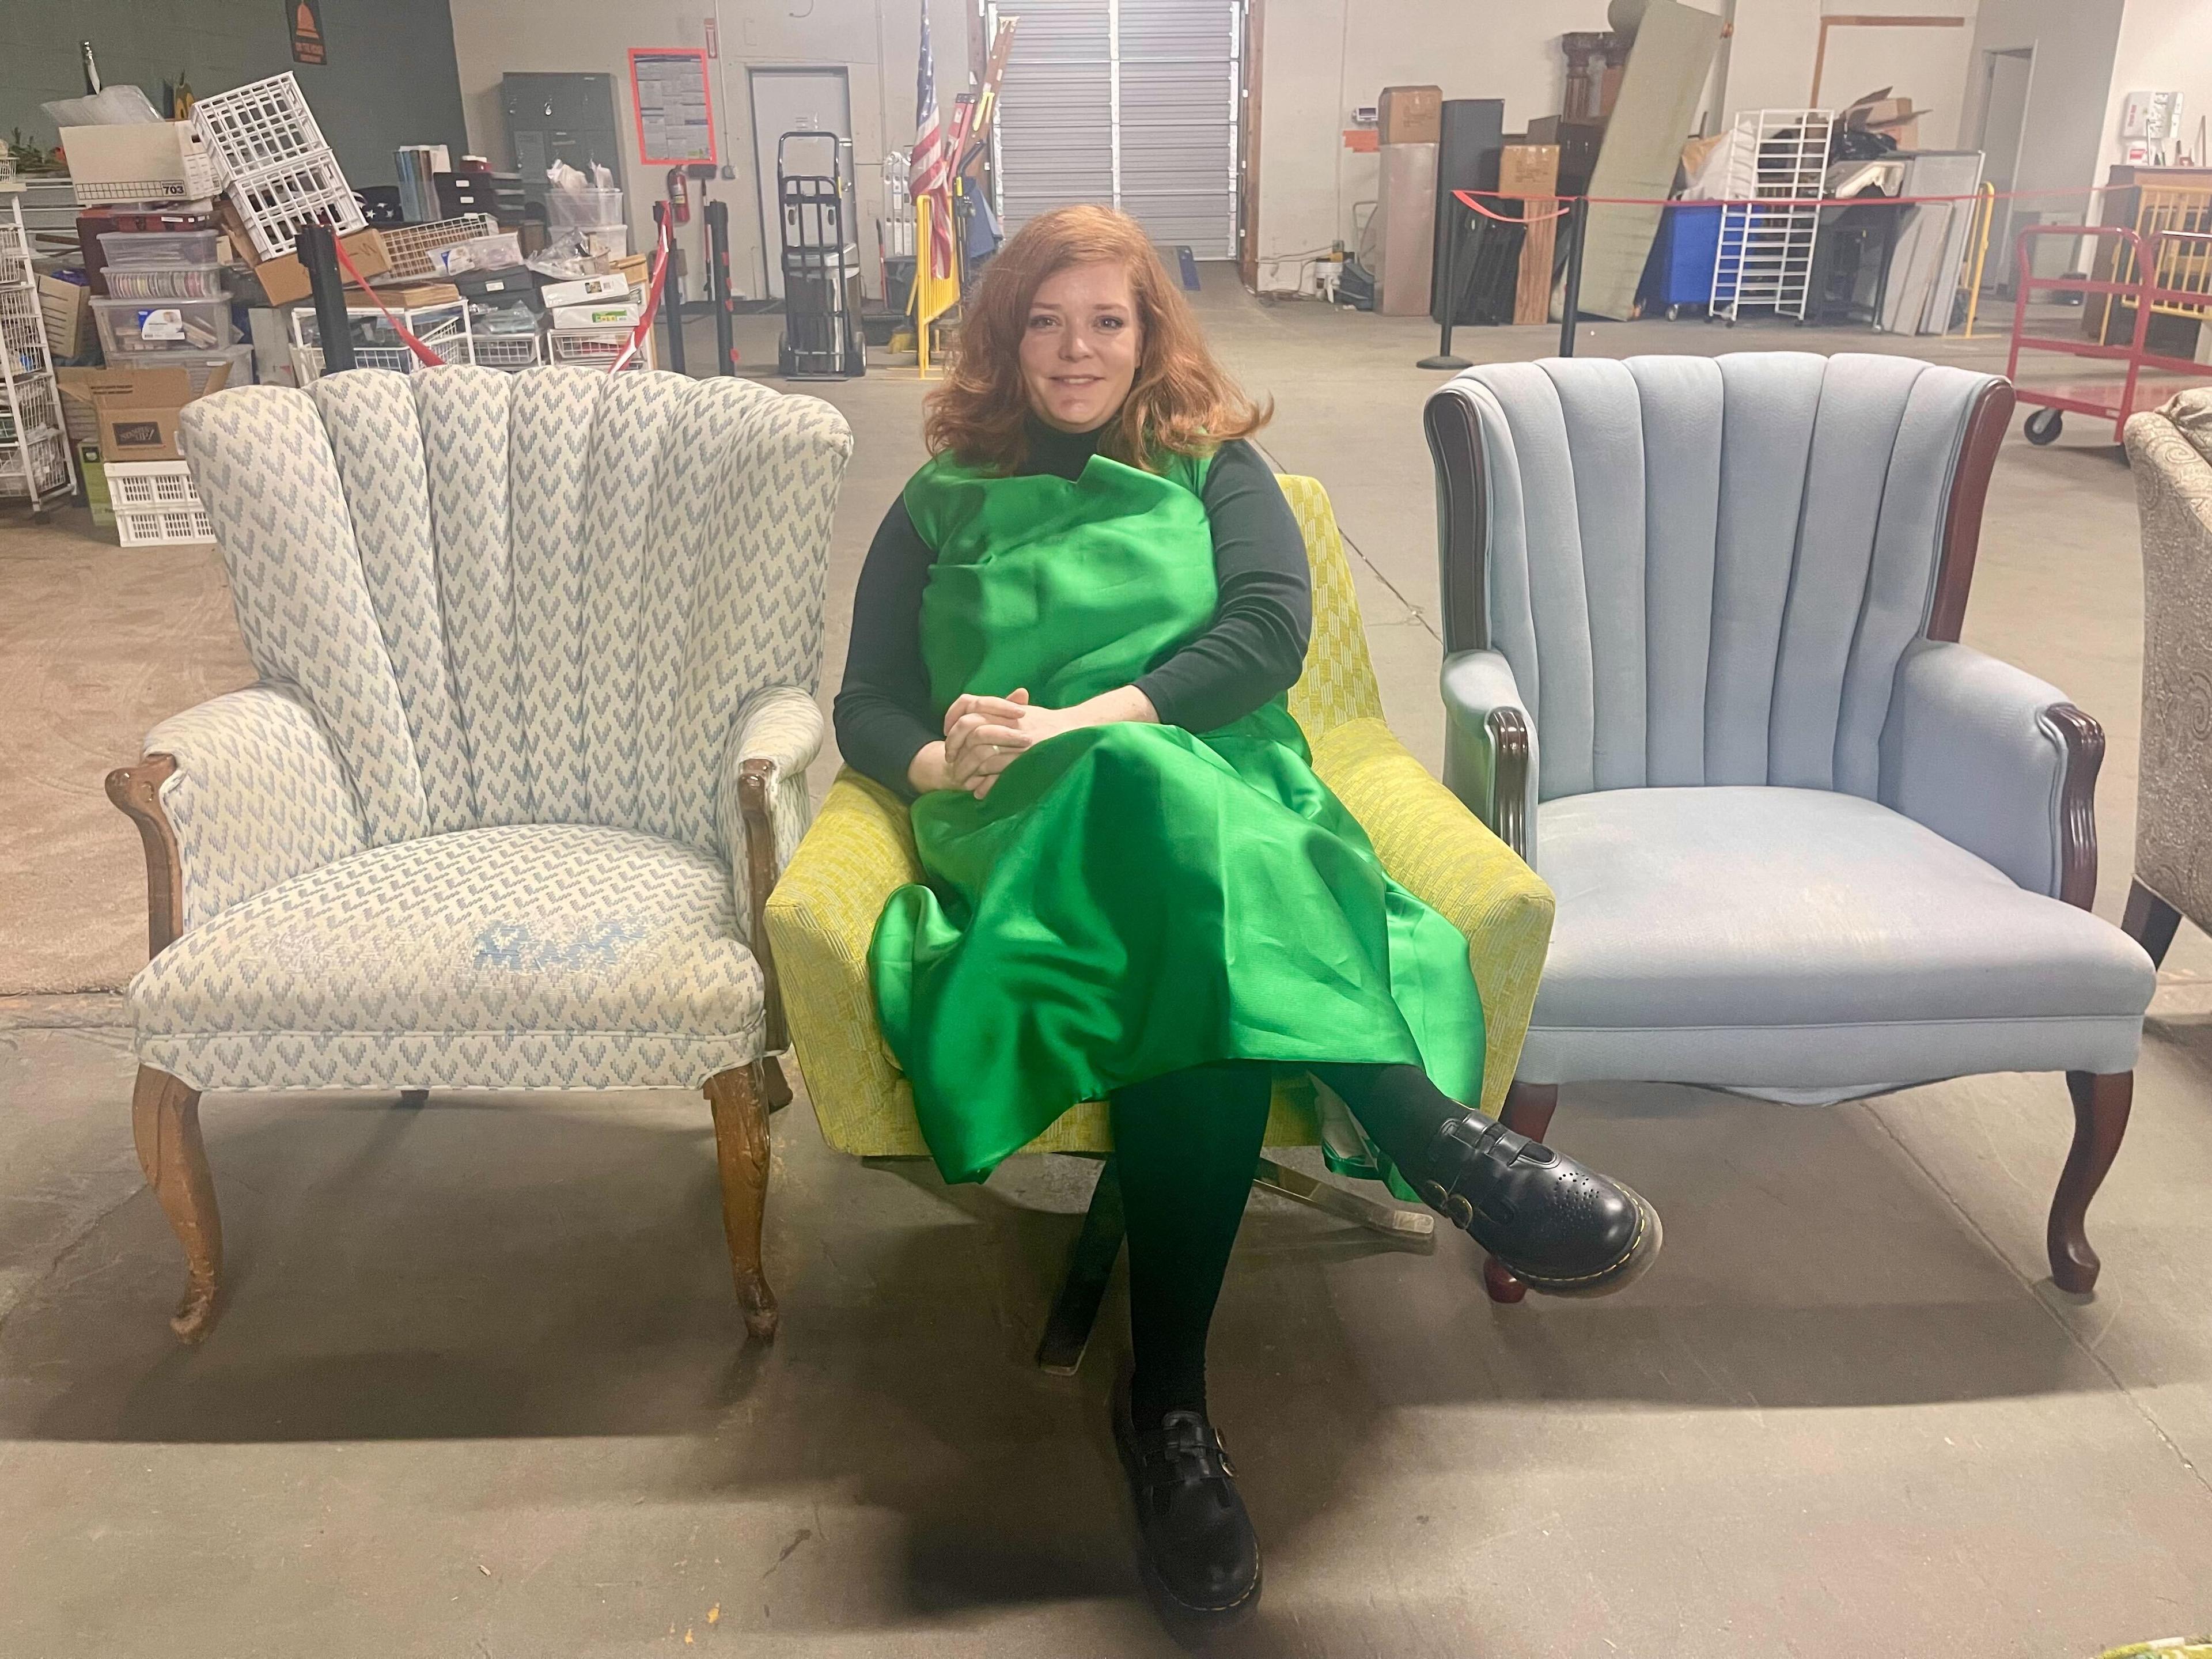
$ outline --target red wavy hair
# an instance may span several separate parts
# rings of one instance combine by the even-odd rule
[[[967,304],[948,376],[926,399],[925,439],[932,455],[951,450],[961,462],[1010,474],[1026,454],[1025,422],[1032,410],[1018,358],[1035,293],[1048,276],[1071,265],[1098,262],[1117,263],[1127,272],[1140,327],[1139,358],[1131,390],[1098,447],[1110,458],[1155,471],[1163,453],[1201,454],[1256,430],[1273,416],[1272,402],[1263,410],[1237,388],[1208,350],[1187,300],[1169,276],[1145,231],[1133,219],[1107,207],[1085,204],[1056,209],[1027,222],[989,263]]]

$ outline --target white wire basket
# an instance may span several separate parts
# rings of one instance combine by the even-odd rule
[[[525,334],[497,334],[471,333],[467,343],[467,361],[477,366],[514,373],[538,365],[541,361],[539,337],[535,332]]]
[[[0,438],[0,498],[40,498],[68,490],[70,480],[66,441],[63,434],[50,428],[33,429],[26,443],[16,443],[11,436]]]
[[[609,369],[627,343],[632,331],[626,327],[550,330],[546,337],[552,364]],[[653,337],[649,333],[643,347],[624,366],[625,370],[653,368]]]
[[[199,498],[185,461],[107,463],[104,469],[121,546],[127,547],[182,544],[214,541],[210,516]]]
[[[392,313],[443,362],[465,364],[471,361],[465,301],[454,301],[422,307],[395,307]],[[354,367],[410,374],[422,366],[410,348],[394,333],[380,311],[349,307],[347,313],[353,342]],[[291,311],[291,357],[296,384],[305,386],[325,373],[325,354],[319,337],[319,320],[311,308],[302,306]]]
[[[489,215],[474,214],[427,223],[380,229],[380,236],[389,264],[386,281],[440,276],[429,256],[432,250],[496,234],[497,222]]]

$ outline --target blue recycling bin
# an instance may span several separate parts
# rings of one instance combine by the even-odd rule
[[[1671,318],[1683,307],[1709,307],[1714,299],[1714,277],[1723,210],[1718,204],[1678,203],[1667,205],[1639,285],[1638,297],[1646,317],[1662,310]]]

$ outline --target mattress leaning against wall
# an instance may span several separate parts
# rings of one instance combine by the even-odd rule
[[[1671,191],[1681,149],[1694,121],[1723,23],[1719,15],[1670,0],[1650,0],[1642,15],[1588,189],[1591,197],[1665,199]],[[1630,313],[1663,210],[1655,206],[1599,206],[1589,210],[1579,311],[1596,316],[1625,320]]]

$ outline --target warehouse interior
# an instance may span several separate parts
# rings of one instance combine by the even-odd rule
[[[2212,0],[18,0],[0,25],[0,320],[10,323],[0,479],[0,1651],[10,1656],[867,1654],[2021,1655],[2212,1654],[2212,946],[2195,908],[2212,666]],[[781,935],[790,1103],[763,1119],[769,1317],[732,1296],[727,1149],[696,1087],[214,1085],[192,1096],[221,1212],[221,1291],[177,1303],[193,1245],[145,1128],[143,969],[258,885],[217,898],[189,860],[316,830],[297,800],[234,829],[146,773],[150,731],[280,675],[229,525],[293,526],[284,456],[219,477],[189,452],[229,398],[370,374],[678,374],[820,402],[848,439],[827,488],[805,691],[830,716],[871,538],[929,454],[921,424],[991,258],[1027,221],[1072,202],[1114,205],[1143,225],[1222,366],[1273,415],[1253,441],[1274,471],[1326,490],[1388,731],[1572,906],[1589,893],[1473,803],[1443,672],[1464,649],[1436,400],[1513,365],[1607,363],[1791,354],[1984,375],[2002,400],[1973,502],[1937,467],[1972,588],[1948,638],[2058,690],[2100,735],[2038,805],[2067,849],[2050,890],[2146,949],[2156,978],[2088,1221],[2089,1269],[2069,1273],[2053,1203],[2106,1126],[2044,1061],[1790,1103],[1734,1084],[1563,1078],[1547,1142],[1632,1182],[1665,1216],[1665,1256],[1617,1297],[1501,1299],[1483,1248],[1448,1225],[1394,1238],[1261,1182],[1239,1232],[1209,1346],[1212,1397],[1267,1553],[1267,1600],[1235,1629],[1195,1639],[1148,1607],[1109,1417],[1128,1314],[1118,1271],[1070,1375],[1041,1366],[1096,1212],[1097,1157],[1048,1152],[964,1185],[842,1127],[825,1030],[871,1017],[809,1000]],[[223,147],[240,88],[333,185],[272,236]],[[830,733],[787,780],[811,814],[856,785]],[[1288,1182],[1376,1194],[1307,1145],[1269,1145]],[[916,138],[942,121],[952,182],[928,187]],[[1996,793],[1965,731],[1947,788]],[[1724,908],[1716,889],[1652,930],[1696,933]],[[168,802],[185,862],[167,866],[144,801]],[[336,636],[307,580],[296,635]],[[518,469],[501,441],[459,468]],[[1639,451],[1656,493],[1676,463]]]

